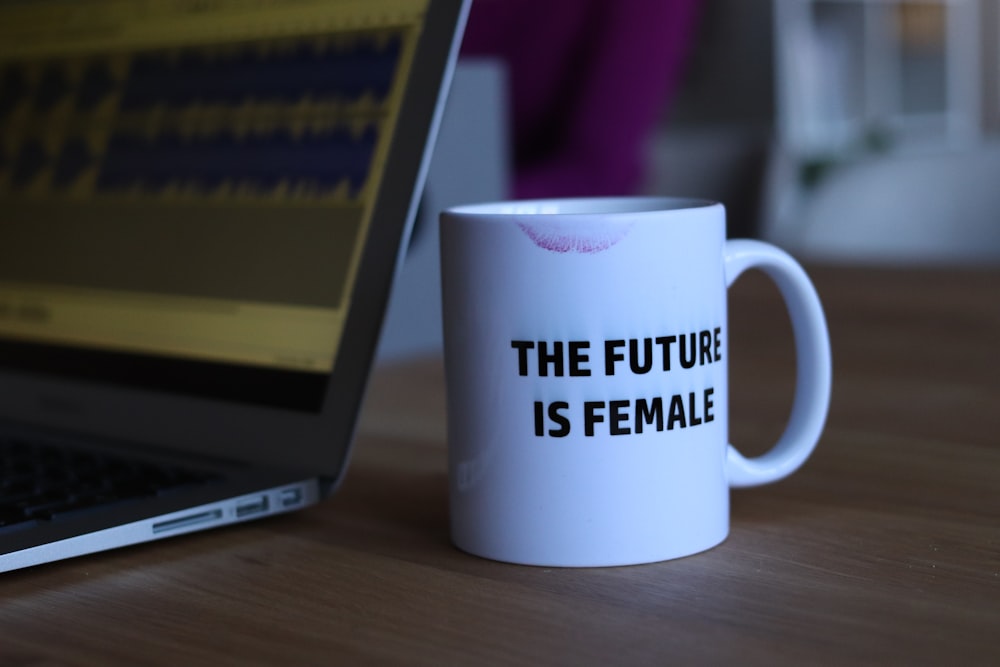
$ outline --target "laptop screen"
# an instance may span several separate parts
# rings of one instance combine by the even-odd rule
[[[0,367],[301,410],[318,410],[337,356],[389,149],[400,122],[400,106],[426,8],[426,1],[384,0],[146,0],[106,0],[86,2],[0,3]]]

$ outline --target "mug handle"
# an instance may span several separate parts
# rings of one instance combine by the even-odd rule
[[[754,268],[762,270],[774,281],[783,297],[791,318],[796,350],[796,389],[789,423],[775,446],[763,455],[751,458],[745,457],[729,444],[726,467],[730,487],[749,487],[774,482],[792,473],[803,464],[815,448],[824,426],[830,403],[832,370],[829,336],[823,310],[816,290],[802,267],[787,253],[769,244],[758,241],[739,239],[727,241],[724,254],[724,266],[727,288],[747,269]]]

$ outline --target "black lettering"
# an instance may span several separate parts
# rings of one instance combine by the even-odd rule
[[[553,366],[553,376],[560,377],[564,375],[564,364],[563,343],[559,341],[552,342],[552,353],[549,352],[549,344],[541,340],[538,344],[538,375],[541,377],[548,377],[549,365]]]
[[[534,343],[530,341],[511,340],[511,345],[513,349],[517,350],[518,354],[518,372],[520,376],[528,376],[528,351],[534,347]]]
[[[712,333],[708,330],[704,330],[699,333],[699,365],[705,365],[712,362]]]
[[[688,417],[688,426],[696,426],[701,424],[702,420],[697,413],[695,397],[695,392],[690,392],[688,396],[688,408],[689,412]]]
[[[721,361],[721,327],[717,327],[713,329],[714,339],[714,350],[715,354],[714,358],[716,362]]]
[[[670,349],[672,344],[676,342],[677,337],[674,335],[673,335],[656,338],[656,341],[661,347],[663,362],[663,371],[666,372],[670,370]]]
[[[648,338],[643,338],[643,349],[642,360],[640,363],[639,343],[639,339],[629,339],[629,359],[631,371],[635,374],[646,374],[652,369],[652,339]]]
[[[714,403],[712,399],[714,392],[714,388],[707,388],[704,393],[704,420],[706,423],[714,421],[714,415],[712,411],[714,407]]]
[[[615,353],[616,348],[625,347],[626,340],[607,340],[604,345],[605,349],[605,374],[612,377],[615,373],[615,362],[624,360],[624,355],[620,353]]]
[[[570,431],[570,421],[561,411],[569,408],[569,403],[562,401],[556,401],[549,405],[548,413],[550,420],[556,424],[559,428],[553,428],[548,431],[548,434],[553,437],[564,437],[569,435]]]
[[[631,402],[627,400],[614,400],[609,403],[610,411],[610,433],[612,436],[623,435],[628,435],[632,432],[630,427],[621,425],[629,419],[628,408]]]
[[[686,424],[683,400],[681,396],[674,394],[671,399],[667,424],[667,430],[673,430],[676,426],[680,428],[685,428]]]
[[[680,363],[683,369],[688,369],[693,368],[697,359],[697,345],[696,336],[694,332],[690,334],[680,334]],[[689,345],[685,344],[689,341]]]
[[[597,410],[605,408],[605,403],[602,401],[588,401],[584,403],[584,409],[585,435],[589,437],[594,436],[595,428],[595,423],[604,422],[604,416],[597,413]]]
[[[576,377],[585,376],[591,376],[591,370],[583,366],[589,362],[589,356],[584,351],[589,349],[590,345],[588,341],[571,341],[569,344],[570,368],[570,376]]]
[[[656,397],[648,401],[645,399],[638,399],[636,403],[635,434],[642,434],[645,425],[651,425],[655,423],[655,427],[657,432],[663,431],[664,424],[663,405],[662,397]]]
[[[547,411],[548,419],[557,426],[548,430],[548,435],[552,437],[564,437],[570,434],[570,420],[561,412],[569,408],[569,403],[561,401],[557,401],[548,405]],[[546,434],[545,427],[545,421],[546,409],[543,402],[537,401],[534,404],[534,430],[536,436],[541,437]]]

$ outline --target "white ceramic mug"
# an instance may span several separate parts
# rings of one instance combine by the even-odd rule
[[[456,207],[441,214],[442,276],[447,394],[451,532],[454,543],[467,552],[496,560],[546,566],[610,566],[658,561],[689,555],[720,544],[729,531],[729,488],[774,482],[797,469],[814,450],[827,416],[831,379],[829,339],[820,300],[802,268],[785,252],[759,241],[725,239],[725,208],[714,202],[668,198],[605,198],[507,202]],[[780,441],[765,455],[746,459],[728,442],[727,335],[727,287],[747,268],[761,269],[777,283],[791,316],[797,353],[797,383],[790,421]]]

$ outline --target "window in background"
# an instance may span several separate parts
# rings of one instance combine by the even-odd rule
[[[980,0],[777,0],[775,5],[779,135],[787,148],[807,159],[828,159],[867,151],[921,149],[968,144],[979,137],[983,127],[981,101],[984,76],[981,65]]]

